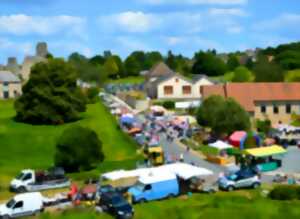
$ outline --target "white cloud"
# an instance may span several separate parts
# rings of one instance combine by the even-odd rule
[[[46,17],[42,16],[30,16],[23,14],[15,14],[17,15],[0,16],[0,32],[13,34],[18,35],[38,34],[41,35],[51,35],[64,32],[70,34],[82,35],[83,27],[84,29],[85,20],[84,18],[64,15],[56,16],[50,16]]]
[[[286,13],[275,18],[268,20],[263,21],[258,23],[253,26],[254,29],[259,30],[265,31],[266,30],[276,30],[291,29],[295,30],[299,26],[300,20],[300,14],[296,14]]]
[[[185,5],[183,4],[200,5],[243,5],[247,4],[248,0],[136,0],[149,4],[157,5],[164,4],[180,4]]]
[[[231,29],[231,32],[238,32],[237,28],[241,25],[234,19],[238,16],[244,15],[243,12],[235,9],[212,9],[209,11],[187,12],[153,13],[135,12],[131,11],[105,16],[101,16],[99,19],[99,27],[103,32],[130,33],[152,33],[159,34],[166,33],[171,35],[186,34],[193,34],[207,31],[228,32],[227,29],[235,27],[235,30]]]
[[[238,16],[242,17],[247,16],[247,14],[243,9],[237,8],[210,8],[208,12],[210,15],[215,16]]]
[[[155,28],[160,25],[160,21],[159,17],[149,13],[145,13],[138,11],[137,12],[131,11],[126,11],[128,12],[123,12],[118,14],[114,14],[109,16],[103,16],[99,18],[100,25],[106,27],[106,29],[114,29],[112,28],[120,29],[126,32],[134,32],[138,33],[147,32]]]

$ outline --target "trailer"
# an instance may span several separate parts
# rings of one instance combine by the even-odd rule
[[[53,168],[46,171],[37,171],[29,169],[23,170],[22,170],[20,174],[16,176],[16,178],[11,181],[10,187],[10,191],[20,193],[27,192],[31,192],[45,190],[61,188],[68,187],[70,186],[70,180],[66,177],[63,169],[59,168]]]

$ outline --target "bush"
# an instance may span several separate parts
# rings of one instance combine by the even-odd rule
[[[276,187],[270,192],[269,196],[271,199],[278,200],[292,200],[299,199],[300,201],[300,188],[299,186],[281,185]]]
[[[167,109],[174,109],[175,107],[175,102],[173,101],[167,101],[163,102],[162,106]]]
[[[96,103],[99,98],[99,96],[98,96],[100,91],[99,88],[95,87],[91,87],[93,88],[89,88],[86,92],[86,96],[88,100],[88,103]]]
[[[272,127],[271,126],[271,121],[267,119],[268,120],[258,120],[260,119],[256,120],[256,127],[258,132],[261,132],[267,135],[268,135]]]
[[[89,170],[94,168],[100,162],[104,161],[104,156],[102,150],[102,142],[98,138],[97,134],[92,130],[88,128],[84,128],[79,126],[74,126],[65,130],[58,140],[56,145],[55,164],[56,166],[60,166],[64,168],[66,172],[77,172],[81,170]]]

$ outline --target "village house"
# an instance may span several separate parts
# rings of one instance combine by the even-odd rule
[[[4,99],[15,98],[21,95],[22,91],[22,87],[20,79],[15,75],[9,71],[0,71],[0,99]]]
[[[192,79],[187,78],[179,74],[174,72],[167,67],[164,63],[160,63],[155,66],[147,73],[146,77],[145,88],[148,96],[153,99],[191,100],[198,100],[202,97],[201,92],[201,87],[205,85],[213,85],[214,82],[204,75],[194,75]]]
[[[254,119],[258,119],[262,120],[269,119],[273,124],[277,124],[281,122],[287,124],[293,121],[291,117],[293,113],[300,114],[300,83],[229,83],[223,85],[203,86],[202,91],[203,99],[207,98],[212,95],[219,95],[225,98],[234,98]]]

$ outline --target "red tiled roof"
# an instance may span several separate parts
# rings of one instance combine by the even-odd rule
[[[289,101],[300,100],[300,83],[227,83],[229,84],[219,85],[203,86],[202,90],[204,99],[211,95],[219,95],[227,98],[232,97],[242,105],[247,111],[252,112],[254,111],[254,105],[255,101]]]

